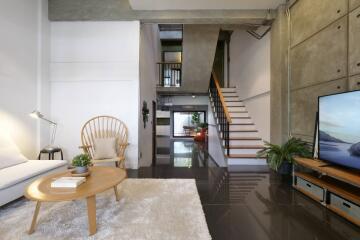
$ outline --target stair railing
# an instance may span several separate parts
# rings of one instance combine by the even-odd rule
[[[165,87],[179,87],[181,86],[182,70],[182,64],[180,63],[166,62],[161,62],[157,63],[159,70],[159,81],[158,86]]]
[[[226,154],[228,157],[230,154],[230,144],[229,146],[230,138],[230,134],[229,129],[232,122],[224,97],[222,93],[220,85],[217,77],[214,71],[213,70],[211,77],[210,85],[209,89],[210,95],[214,104],[215,112],[218,123],[220,127],[220,131],[222,135],[223,141],[225,142],[225,146]]]

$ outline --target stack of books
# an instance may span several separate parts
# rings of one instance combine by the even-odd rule
[[[52,182],[51,185],[52,188],[77,188],[78,186],[86,181],[86,178],[84,177],[61,177]]]

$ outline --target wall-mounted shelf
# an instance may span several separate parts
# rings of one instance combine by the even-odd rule
[[[295,158],[296,163],[293,174],[294,180],[293,187],[321,204],[325,207],[331,210],[355,224],[360,226],[360,171],[332,165],[324,161],[304,158]],[[298,166],[302,166],[305,171],[302,171]]]

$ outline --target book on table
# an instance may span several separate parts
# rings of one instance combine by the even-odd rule
[[[61,177],[52,182],[51,185],[52,188],[74,188],[78,187],[78,186],[86,181],[86,178],[84,177]]]

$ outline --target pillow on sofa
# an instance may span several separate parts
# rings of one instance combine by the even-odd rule
[[[9,167],[26,162],[28,160],[17,150],[19,149],[11,147],[8,147],[4,148],[0,148],[0,169],[3,169]]]
[[[94,141],[94,150],[95,148],[94,155],[94,160],[107,159],[112,159],[117,157],[116,148],[116,138],[112,137],[113,138],[95,138]]]

